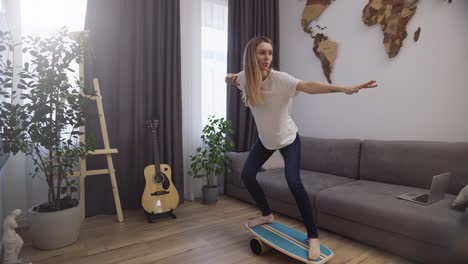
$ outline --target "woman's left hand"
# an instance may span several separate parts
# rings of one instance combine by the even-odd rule
[[[352,94],[357,93],[360,89],[367,88],[373,88],[377,87],[377,82],[374,80],[372,80],[365,83],[359,85],[353,86],[347,89],[346,89],[345,93],[348,94]]]

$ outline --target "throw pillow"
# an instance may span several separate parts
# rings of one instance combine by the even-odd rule
[[[468,207],[468,185],[465,186],[465,187],[461,189],[461,190],[454,201],[453,200],[452,207],[455,208],[462,209],[462,210]]]
[[[278,151],[279,150],[275,151],[269,159],[263,164],[262,169],[267,170],[271,169],[284,168],[284,160],[280,152]]]

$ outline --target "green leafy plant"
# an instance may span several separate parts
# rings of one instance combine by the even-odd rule
[[[88,98],[80,93],[80,88],[88,94],[79,79],[70,77],[75,72],[71,67],[74,62],[80,63],[86,47],[86,41],[82,38],[72,39],[66,29],[62,28],[47,38],[31,37],[24,38],[21,44],[23,53],[31,55],[31,59],[19,71],[18,76],[19,82],[15,89],[11,89],[11,101],[3,101],[0,105],[0,136],[3,142],[4,152],[10,152],[14,154],[21,152],[31,157],[35,167],[33,177],[39,177],[47,182],[48,188],[48,202],[39,206],[38,211],[57,211],[72,207],[78,204],[77,199],[72,199],[72,193],[77,191],[76,185],[68,179],[79,159],[85,157],[89,151],[93,149],[92,145],[88,142],[80,144],[79,139],[80,132],[79,127],[85,125],[85,116],[83,110],[89,102]],[[13,74],[10,62],[2,71],[8,73],[0,82],[10,82],[6,85],[0,85],[0,89],[12,88],[11,81]],[[2,95],[9,94],[6,90],[1,90]]]
[[[0,31],[0,88],[12,88],[13,68],[13,64],[8,55],[13,52],[14,48],[10,32],[6,31]],[[6,99],[10,98],[9,92],[2,89],[0,92],[0,96]]]
[[[231,121],[221,118],[217,118],[211,115],[208,119],[208,124],[203,128],[201,137],[203,146],[196,149],[196,154],[191,157],[191,162],[189,174],[196,178],[206,178],[208,187],[213,185],[213,177],[225,173],[229,173],[229,163],[230,161],[227,152],[233,149],[234,145],[232,139]]]
[[[0,31],[0,102],[7,100],[11,100],[10,90],[11,90],[13,83],[13,69],[12,56],[14,49],[11,33],[7,31]],[[4,142],[0,141],[0,161],[3,162],[9,156],[9,152],[3,152],[3,143]],[[2,165],[0,162],[0,166]]]

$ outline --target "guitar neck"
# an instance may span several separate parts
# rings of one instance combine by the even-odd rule
[[[154,130],[153,132],[152,130],[153,140],[153,164],[154,162],[156,172],[160,173],[159,172],[160,168],[160,160],[158,144],[157,132]]]

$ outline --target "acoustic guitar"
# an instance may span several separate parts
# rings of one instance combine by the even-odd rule
[[[151,129],[152,134],[153,156],[153,164],[145,167],[144,172],[146,185],[142,197],[142,205],[147,215],[152,214],[169,213],[174,218],[176,217],[171,213],[177,206],[179,202],[179,195],[172,181],[171,168],[168,164],[160,164],[158,145],[157,129],[159,124],[157,120],[149,120],[147,123],[147,127]],[[150,218],[147,219],[152,222]]]

